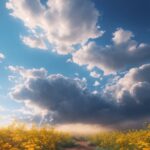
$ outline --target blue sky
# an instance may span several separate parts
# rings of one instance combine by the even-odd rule
[[[94,123],[102,125],[123,126],[122,122],[132,122],[132,124],[137,125],[135,116],[139,115],[138,120],[148,120],[150,113],[149,108],[146,107],[148,104],[150,85],[149,75],[150,67],[149,63],[150,57],[150,22],[149,18],[150,10],[150,2],[147,0],[131,1],[115,0],[111,1],[105,0],[83,0],[82,2],[78,0],[55,0],[42,1],[36,0],[32,1],[28,0],[0,0],[0,58],[0,96],[1,115],[8,117],[26,120],[29,116],[33,121],[41,117],[39,112],[44,112],[45,117],[51,117],[58,123]],[[110,121],[106,120],[106,116],[112,118]],[[72,107],[79,108],[79,111],[72,109]],[[141,107],[137,102],[142,101]],[[84,112],[80,107],[85,108]],[[134,111],[130,111],[130,106]],[[140,96],[144,93],[145,97]],[[121,112],[121,116],[117,115]],[[129,111],[129,114],[124,112]],[[108,112],[104,113],[106,109]]]

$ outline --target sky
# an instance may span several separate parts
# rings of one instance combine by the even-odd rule
[[[150,0],[140,0],[136,1],[124,0],[54,0],[1,0],[0,3],[0,121],[2,125],[10,123],[13,119],[26,122],[35,122],[41,125],[45,123],[61,125],[70,124],[84,124],[104,126],[110,128],[118,128],[137,127],[150,120],[150,39],[150,21],[149,17],[150,11]]]

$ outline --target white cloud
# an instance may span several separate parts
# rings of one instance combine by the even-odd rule
[[[102,35],[104,31],[100,31],[98,25],[97,26],[98,18],[100,15],[98,11],[95,7],[93,2],[90,0],[48,0],[47,5],[46,3],[47,6],[42,5],[39,0],[33,0],[35,1],[27,0],[9,0],[6,4],[6,8],[10,10],[11,12],[10,14],[14,17],[20,19],[24,24],[33,34],[38,36],[42,33],[47,41],[49,41],[50,45],[52,45],[55,51],[60,54],[67,54],[73,50],[74,49],[74,45],[79,44],[81,44],[87,41],[87,40],[96,38]],[[32,39],[32,40],[28,38],[28,42],[27,43],[27,38],[24,42],[29,44],[28,45],[33,47],[34,43],[36,43],[37,39]],[[39,44],[39,40],[38,38],[38,42]]]
[[[47,74],[47,70],[46,70],[43,68],[38,69],[32,68],[34,69],[28,69],[28,70],[21,66],[8,66],[8,69],[14,73],[16,73],[20,75],[23,79],[25,79],[29,78],[27,79],[32,78],[44,78]],[[15,77],[14,75],[13,78]]]
[[[45,109],[46,110],[39,108],[41,107],[39,107],[28,102],[26,102],[24,107],[23,105],[22,107],[18,109],[14,109],[13,112],[15,113],[19,113],[23,115],[25,116],[23,117],[27,116],[31,116],[29,117],[34,118],[36,116],[41,116],[42,117],[47,114],[47,110]]]
[[[32,48],[37,48],[45,50],[47,49],[47,47],[43,39],[41,38],[43,37],[36,37],[26,36],[22,36],[21,38],[24,44]]]
[[[91,73],[90,71],[90,76],[94,78],[100,78],[101,75],[96,72],[97,71],[92,71]]]
[[[128,42],[132,37],[134,37],[133,33],[131,31],[125,30],[121,28],[119,28],[116,30],[117,31],[113,33],[113,38],[112,39],[115,44],[120,44]]]
[[[96,67],[104,71],[105,74],[117,73],[115,72],[126,69],[127,67],[136,66],[146,62],[150,60],[150,45],[146,44],[143,43],[139,44],[135,41],[130,39],[131,36],[127,36],[126,40],[121,42],[120,43],[120,44],[107,45],[103,47],[103,46],[98,45],[94,42],[90,42],[82,47],[81,49],[77,51],[72,54],[72,62],[73,62],[81,66],[85,65],[89,69]],[[124,34],[129,32],[122,29],[121,29],[114,32],[117,33],[121,31]]]
[[[106,89],[106,93],[108,93],[112,96],[118,101],[124,101],[127,97],[127,96],[133,99],[137,102],[139,102],[138,101],[142,103],[144,102],[144,98],[148,97],[147,99],[149,98],[150,82],[150,77],[149,79],[150,71],[150,64],[146,64],[139,67],[130,69],[124,76],[117,79],[115,78],[113,85],[107,86]],[[145,88],[146,86],[146,90]]]

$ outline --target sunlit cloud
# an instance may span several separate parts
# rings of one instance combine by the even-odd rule
[[[138,44],[138,42],[134,40],[131,39],[133,36],[132,32],[121,29],[123,28],[118,28],[113,34],[113,38],[111,39],[115,42],[114,43],[113,45],[107,45],[104,47],[94,42],[90,42],[86,45],[85,45],[79,50],[73,53],[72,57],[72,61],[77,64],[81,66],[86,65],[88,69],[92,70],[92,68],[96,67],[101,70],[103,70],[105,75],[111,74],[120,71],[127,69],[127,67],[131,67],[139,65],[146,62],[150,59],[150,53],[149,48],[150,50],[150,45],[142,43]]]
[[[93,2],[89,0],[73,0],[69,1],[59,0],[53,0],[47,1],[46,6],[42,4],[39,0],[32,1],[28,0],[19,0],[21,1],[13,0],[9,0],[6,4],[6,8],[10,11],[10,15],[22,21],[26,27],[30,30],[30,34],[27,38],[26,36],[22,38],[23,43],[33,48],[38,47],[36,48],[47,49],[47,47],[44,41],[48,41],[50,45],[53,45],[53,50],[60,54],[67,54],[74,50],[74,45],[81,44],[81,45],[90,39],[94,39],[103,35],[104,31],[100,30],[98,25],[98,19],[100,15]],[[42,33],[42,37],[40,36]]]

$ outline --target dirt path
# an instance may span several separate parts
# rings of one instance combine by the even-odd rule
[[[95,147],[90,145],[88,141],[78,141],[76,142],[77,146],[73,148],[67,148],[64,150],[94,150],[97,148]]]

